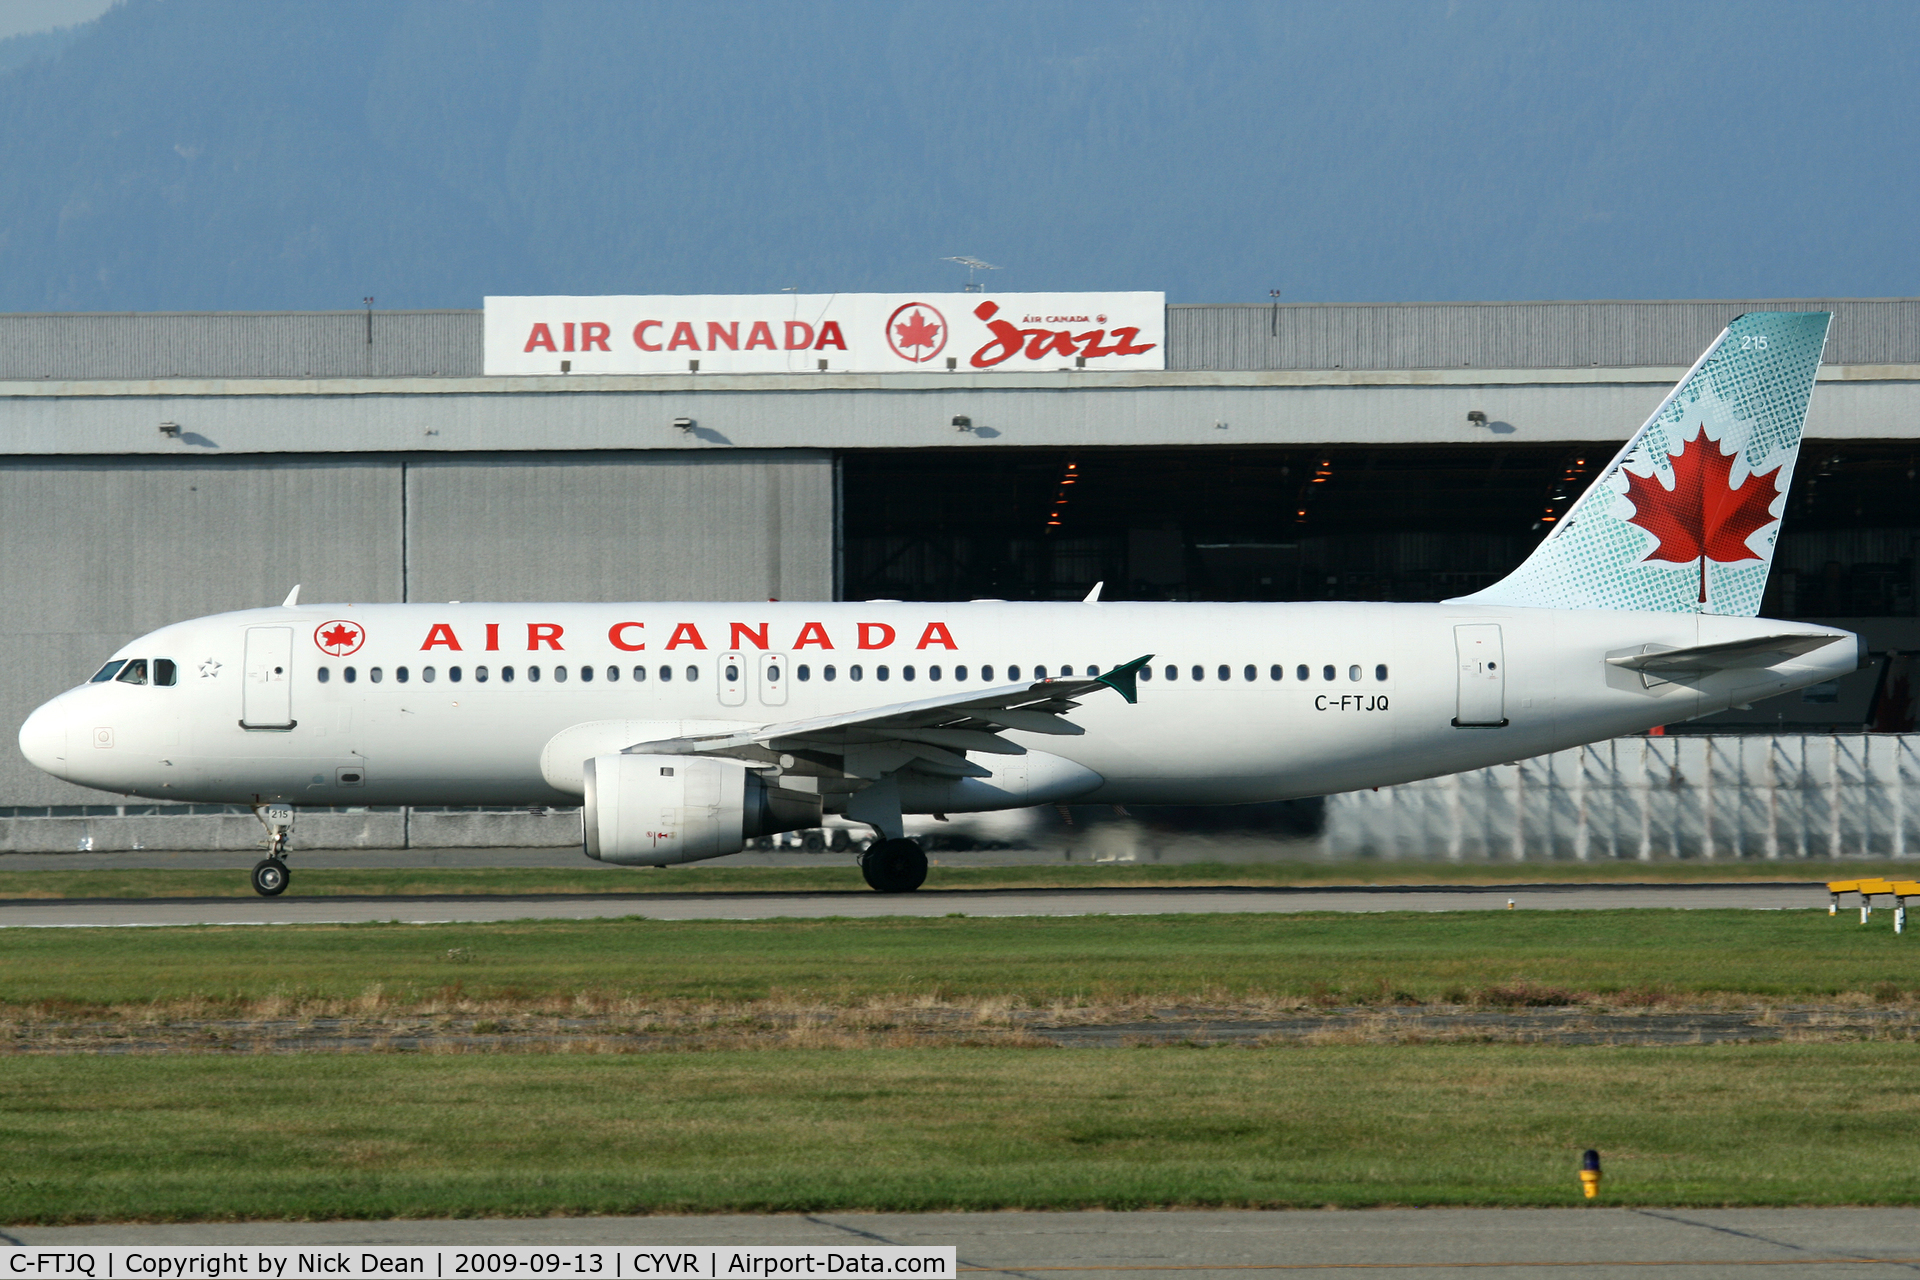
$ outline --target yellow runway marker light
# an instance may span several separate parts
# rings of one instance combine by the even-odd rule
[[[1585,1198],[1593,1200],[1597,1195],[1602,1177],[1599,1154],[1596,1150],[1590,1149],[1584,1152],[1579,1176]]]
[[[1829,916],[1837,915],[1837,908],[1840,894],[1857,890],[1861,882],[1857,880],[1840,880],[1826,883],[1830,894]]]

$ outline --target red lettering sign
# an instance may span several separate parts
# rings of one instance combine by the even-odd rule
[[[644,627],[644,623],[630,621],[613,624],[609,631],[609,641],[615,648],[629,652],[645,650],[644,640],[636,643],[630,643],[624,639],[624,632],[630,629],[639,629]]]
[[[724,342],[729,350],[738,350],[738,335],[739,321],[734,321],[724,326],[715,321],[709,321],[707,327],[708,350],[719,350],[719,343]]]
[[[538,348],[552,353],[556,350],[549,326],[545,323],[535,323],[532,328],[522,353],[530,353]]]
[[[762,650],[769,649],[768,623],[761,623],[757,630],[740,623],[732,623],[729,644],[730,649],[738,650],[743,648],[743,640]]]
[[[938,645],[949,650],[957,650],[958,646],[954,642],[945,624],[940,622],[933,622],[926,625],[915,649],[926,649],[933,645]]]
[[[843,351],[847,350],[846,343],[838,322],[826,319],[821,326],[818,338],[814,346],[814,350],[823,350],[831,346]]]
[[[858,628],[859,636],[858,645],[859,649],[876,649],[890,646],[895,640],[895,629],[889,625],[881,623],[859,623]],[[874,632],[884,636],[876,642],[871,638]]]
[[[694,624],[682,623],[677,625],[666,647],[670,650],[683,645],[688,645],[704,651],[707,647]]]
[[[768,323],[763,320],[754,322],[744,350],[750,351],[763,347],[768,350],[777,350],[776,344]]]
[[[809,323],[795,320],[786,321],[785,334],[786,350],[808,350],[814,342],[814,329]]]
[[[499,623],[487,623],[486,628],[486,651],[497,651],[499,647],[498,639]]]
[[[809,622],[804,624],[793,646],[796,650],[811,645],[830,650],[834,648],[821,622]]]
[[[640,322],[634,327],[633,338],[636,346],[643,350],[651,352],[660,352],[663,348],[659,343],[648,343],[644,332],[649,328],[657,329],[663,327],[663,322],[649,319]]]
[[[610,332],[609,325],[599,322],[584,322],[581,329],[581,352],[597,349],[603,352],[609,352],[607,342]]]
[[[669,351],[685,348],[697,351],[701,349],[691,322],[679,321],[676,325],[668,345]]]
[[[548,649],[559,650],[563,648],[559,641],[564,629],[560,624],[546,623],[528,623],[528,651],[537,650],[544,643]]]
[[[443,647],[458,652],[462,648],[449,624],[433,624],[422,647],[423,651],[439,647]]]

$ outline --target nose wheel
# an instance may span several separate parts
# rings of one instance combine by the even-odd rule
[[[863,876],[871,888],[882,893],[902,893],[917,890],[925,881],[929,865],[924,852],[915,840],[903,838],[881,840],[861,854],[860,865]]]
[[[277,896],[285,892],[290,880],[290,873],[286,864],[277,857],[270,857],[257,862],[252,871],[252,886],[257,894],[268,897]]]

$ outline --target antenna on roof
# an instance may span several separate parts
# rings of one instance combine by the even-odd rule
[[[984,292],[984,282],[976,282],[974,274],[978,271],[989,271],[1002,269],[970,255],[947,256],[940,260],[956,263],[967,268],[968,278],[963,292],[972,293]]]

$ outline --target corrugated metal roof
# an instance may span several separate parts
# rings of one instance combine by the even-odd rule
[[[44,313],[0,315],[0,379],[144,379],[165,378],[476,376],[481,373],[482,313],[476,310],[386,311],[364,312],[172,313]]]
[[[1833,364],[1920,364],[1920,299],[1797,300],[1388,304],[1179,305],[1168,308],[1167,367],[1179,370],[1250,370],[1639,367],[1689,365],[1734,315],[1759,309],[1832,310],[1836,318],[1826,360]],[[482,372],[482,314],[479,310],[374,311],[369,336],[367,312],[165,313],[43,313],[0,315],[0,380],[62,379],[470,377]]]
[[[1764,300],[1322,305],[1318,304],[1172,306],[1168,310],[1168,355],[1170,368],[1232,370],[1629,367],[1690,365],[1732,317],[1754,310],[1832,310],[1836,315],[1825,360],[1834,364],[1920,363],[1920,299]]]

